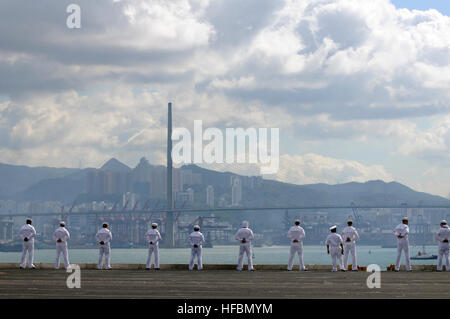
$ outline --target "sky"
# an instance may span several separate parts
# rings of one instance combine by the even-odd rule
[[[204,127],[280,128],[280,168],[278,173],[263,177],[296,184],[361,182],[377,179],[400,182],[416,190],[448,197],[450,193],[450,34],[449,4],[441,1],[363,0],[184,0],[163,1],[101,0],[42,1],[6,0],[0,2],[0,163],[34,166],[77,167],[98,167],[113,156],[134,168],[143,155],[153,164],[165,164],[167,102],[173,102],[175,127],[192,128],[194,120],[202,120]],[[81,7],[81,29],[68,29],[66,8],[72,2]],[[209,167],[244,174],[255,174],[255,165],[234,164]]]
[[[422,10],[435,9],[445,15],[450,16],[450,2],[441,0],[426,0],[428,1],[420,0],[393,0],[390,2],[398,8],[406,8],[410,10]]]

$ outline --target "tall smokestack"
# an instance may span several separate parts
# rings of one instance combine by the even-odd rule
[[[172,149],[172,142],[171,138],[172,132],[172,103],[168,102],[168,129],[167,134],[168,132],[167,139],[167,208],[172,211],[173,207],[173,203],[172,194],[173,194],[172,187],[172,159],[171,155]],[[174,247],[173,217],[173,212],[167,212],[166,221],[166,243],[167,247]]]

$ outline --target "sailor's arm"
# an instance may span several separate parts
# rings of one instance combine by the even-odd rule
[[[306,235],[304,230],[303,229],[300,231],[300,235],[299,240],[301,241],[305,239]]]
[[[205,243],[205,239],[203,234],[201,234],[201,240],[200,245],[203,245]]]
[[[409,227],[405,227],[404,233],[403,237],[404,236],[409,234]]]
[[[27,236],[24,235],[24,231],[23,227],[19,230],[18,234],[21,238],[22,239],[23,239]]]
[[[31,238],[34,238],[36,235],[37,234],[35,229],[32,225],[32,233]]]
[[[287,238],[291,239],[292,240],[293,239],[292,232],[290,229],[287,234]]]
[[[440,237],[440,231],[439,230],[435,233],[435,237],[434,235],[436,241],[438,242],[442,242],[441,238]]]

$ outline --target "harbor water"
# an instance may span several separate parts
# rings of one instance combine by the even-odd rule
[[[397,248],[382,248],[379,246],[357,246],[357,252],[358,264],[362,266],[366,266],[370,264],[377,264],[382,267],[395,263]],[[253,247],[254,264],[287,264],[289,256],[289,246],[270,246],[266,247]],[[213,248],[203,248],[203,264],[234,264],[237,262],[239,246],[216,246]],[[147,258],[147,249],[133,249],[113,248],[111,251],[111,263],[145,263]],[[160,263],[165,264],[185,264],[189,262],[190,256],[190,248],[182,248],[168,249],[160,248]],[[331,257],[326,253],[326,246],[318,246],[320,245],[308,246],[304,245],[304,264],[331,264]],[[70,249],[69,245],[69,257],[71,263],[96,263],[98,260],[98,251],[95,249]],[[54,262],[56,253],[54,249],[35,249],[35,262]],[[21,252],[0,252],[0,262],[19,262],[21,258]],[[411,265],[430,264],[436,264],[436,260],[411,260]],[[410,246],[410,255],[414,257],[422,248],[422,246]],[[426,253],[437,255],[437,246],[426,246]],[[351,256],[349,256],[349,265],[351,262]],[[404,258],[402,255],[402,264],[404,264]],[[244,260],[246,264],[246,258],[244,255]],[[298,264],[298,257],[296,261]]]

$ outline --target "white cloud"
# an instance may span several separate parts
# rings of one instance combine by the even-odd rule
[[[343,183],[352,181],[359,182],[364,182],[370,180],[377,180],[392,181],[393,177],[380,165],[374,165],[368,166],[352,160],[338,159],[310,153],[305,155],[289,155],[285,154],[280,157],[280,171],[272,178],[286,182],[298,184],[326,183],[331,184]]]
[[[337,150],[341,142],[375,140],[398,146],[400,155],[424,159],[438,170],[449,165],[450,73],[450,18],[436,11],[398,10],[387,0],[252,0],[244,1],[224,0],[80,1],[83,22],[81,30],[68,30],[64,25],[65,4],[45,0],[31,12],[14,0],[0,3],[0,95],[10,98],[0,103],[0,161],[36,165],[78,166],[78,158],[83,158],[86,166],[97,166],[111,156],[116,156],[133,166],[143,154],[156,163],[164,163],[166,104],[174,101],[174,125],[190,127],[194,119],[202,119],[208,127],[279,127],[281,134],[297,141],[320,141],[334,139]],[[360,181],[370,179],[389,179],[398,177],[379,166],[368,166],[348,158],[336,159],[315,154],[301,155],[282,155],[282,169],[276,178],[296,183]],[[439,193],[449,193],[450,183],[442,181]],[[417,176],[417,184],[430,176]],[[430,128],[419,125],[423,118]]]
[[[438,158],[443,160],[443,164],[448,166],[450,162],[450,116],[446,116],[436,120],[433,126],[426,130],[422,130],[412,125],[409,130],[404,130],[399,134],[403,134],[403,139],[401,147],[399,148],[399,152],[404,155],[415,155],[424,158]]]
[[[285,154],[280,156],[280,165],[278,173],[264,176],[264,178],[277,180],[288,183],[299,184],[304,184],[323,183],[334,184],[350,182],[365,182],[371,180],[377,180],[392,181],[393,177],[380,165],[365,165],[357,161],[333,158],[312,153],[302,155],[291,155]],[[259,175],[259,167],[268,165],[266,164],[238,164],[218,164],[202,165],[203,167],[217,170],[225,172],[227,171],[244,175]]]

